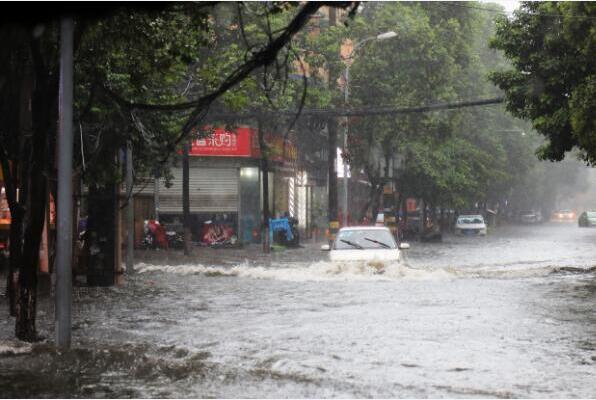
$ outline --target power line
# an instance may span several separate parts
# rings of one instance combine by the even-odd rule
[[[555,18],[566,18],[589,19],[596,19],[596,16],[589,16],[587,15],[583,16],[579,15],[561,14],[550,14],[538,12],[539,13],[532,13],[521,11],[517,8],[516,13],[524,15]],[[507,13],[500,10],[494,9],[485,8],[483,7],[466,5],[462,4],[467,2],[437,2],[433,4],[438,4],[442,6],[450,6],[478,10],[495,13],[500,15],[509,16]]]
[[[463,5],[459,3],[449,2],[437,2],[433,4],[437,4],[437,3],[441,6],[450,6],[463,8],[479,10],[498,14],[508,16],[508,14],[507,13],[497,9],[491,9],[475,6],[473,6]]]
[[[304,116],[335,117],[346,116],[377,116],[416,113],[420,113],[438,111],[500,104],[504,102],[504,97],[497,97],[497,98],[433,104],[409,107],[387,106],[382,106],[355,108],[315,109],[302,109],[299,115]],[[279,111],[254,110],[244,113],[212,113],[207,116],[211,119],[234,120],[249,119],[254,118],[258,115],[265,116],[281,116],[294,117],[298,112],[297,110]]]
[[[504,102],[504,97],[497,97],[497,98],[478,100],[467,101],[448,103],[441,103],[412,107],[380,107],[350,110],[346,110],[343,115],[348,116],[362,116],[385,115],[397,114],[418,113],[455,109],[480,106],[500,104]]]

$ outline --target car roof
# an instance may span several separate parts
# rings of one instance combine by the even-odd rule
[[[390,229],[384,226],[350,226],[348,227],[344,227],[340,229],[340,231],[357,230],[388,230]]]
[[[478,218],[478,217],[482,218],[482,215],[459,215],[458,218]]]

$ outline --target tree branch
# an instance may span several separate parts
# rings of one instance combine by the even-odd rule
[[[240,66],[227,77],[217,90],[196,100],[177,104],[168,104],[160,105],[156,104],[138,103],[124,99],[104,84],[103,88],[110,97],[123,106],[132,109],[156,111],[180,111],[194,109],[190,117],[183,130],[183,135],[186,135],[194,125],[200,115],[213,101],[243,80],[253,71],[258,68],[269,65],[274,62],[280,50],[290,42],[294,35],[302,29],[309,21],[311,15],[318,11],[321,7],[326,6],[340,8],[345,8],[354,4],[351,2],[307,2],[278,37],[272,40],[262,49],[254,53],[250,59]]]

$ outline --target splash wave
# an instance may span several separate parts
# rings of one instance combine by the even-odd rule
[[[540,277],[544,277],[554,274],[582,274],[596,272],[596,266],[567,266],[524,264],[501,266],[451,267],[431,268],[410,265],[403,263],[384,263],[379,261],[365,262],[337,262],[321,261],[313,263],[301,263],[285,264],[281,266],[269,267],[254,265],[247,261],[232,267],[220,266],[207,266],[200,264],[166,265],[139,264],[135,265],[135,270],[140,273],[151,273],[158,272],[185,275],[200,275],[208,277],[236,277],[300,282],[311,281],[373,281],[418,280],[471,279],[518,279]]]
[[[33,346],[29,343],[22,342],[14,340],[2,340],[0,343],[0,356],[14,355],[25,354],[31,353],[33,350]]]
[[[184,275],[224,276],[231,276],[258,279],[269,279],[300,282],[305,281],[347,281],[370,280],[420,279],[447,278],[450,274],[443,270],[428,270],[412,268],[406,265],[398,263],[392,263],[386,264],[380,261],[362,262],[335,262],[321,261],[308,264],[298,263],[281,267],[272,267],[254,266],[247,262],[232,267],[206,266],[199,264],[190,264],[173,266],[165,265],[155,265],[141,264],[135,265],[135,270],[140,273],[157,272],[174,273]]]

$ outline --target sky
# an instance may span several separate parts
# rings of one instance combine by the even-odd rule
[[[511,0],[480,0],[481,3],[495,3],[500,5],[506,9],[504,10],[508,13],[506,14],[511,14],[513,10],[517,9],[519,7],[520,3],[519,1]]]

